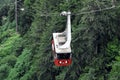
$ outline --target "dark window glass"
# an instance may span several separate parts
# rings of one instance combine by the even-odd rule
[[[62,53],[60,54],[61,53],[57,54],[57,58],[60,59],[69,59],[71,54],[69,53]]]

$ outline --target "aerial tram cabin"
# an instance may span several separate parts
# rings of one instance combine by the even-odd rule
[[[65,31],[61,32],[53,33],[52,48],[54,60],[54,64],[57,66],[69,66],[72,62],[72,58],[71,60],[72,56],[71,51],[71,45],[70,47],[71,41],[71,12],[66,12],[64,11],[60,14],[66,16],[67,16],[67,22]]]

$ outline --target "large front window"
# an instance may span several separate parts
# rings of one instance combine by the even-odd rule
[[[60,59],[69,59],[71,57],[71,53],[59,53],[58,55],[57,53],[57,58]]]

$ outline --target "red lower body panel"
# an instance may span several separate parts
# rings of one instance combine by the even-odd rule
[[[72,62],[72,60],[70,59],[64,59],[58,60],[60,59],[55,59],[54,62],[55,65],[58,66],[69,66]]]

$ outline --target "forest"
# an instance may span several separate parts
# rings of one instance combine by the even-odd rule
[[[0,80],[120,80],[120,0],[0,0]],[[59,67],[54,65],[52,53],[51,42],[53,32],[60,32],[65,30],[66,24],[66,18],[59,15],[62,11],[67,11],[71,11],[71,15],[72,39],[71,43],[72,55],[72,65],[68,66]]]

